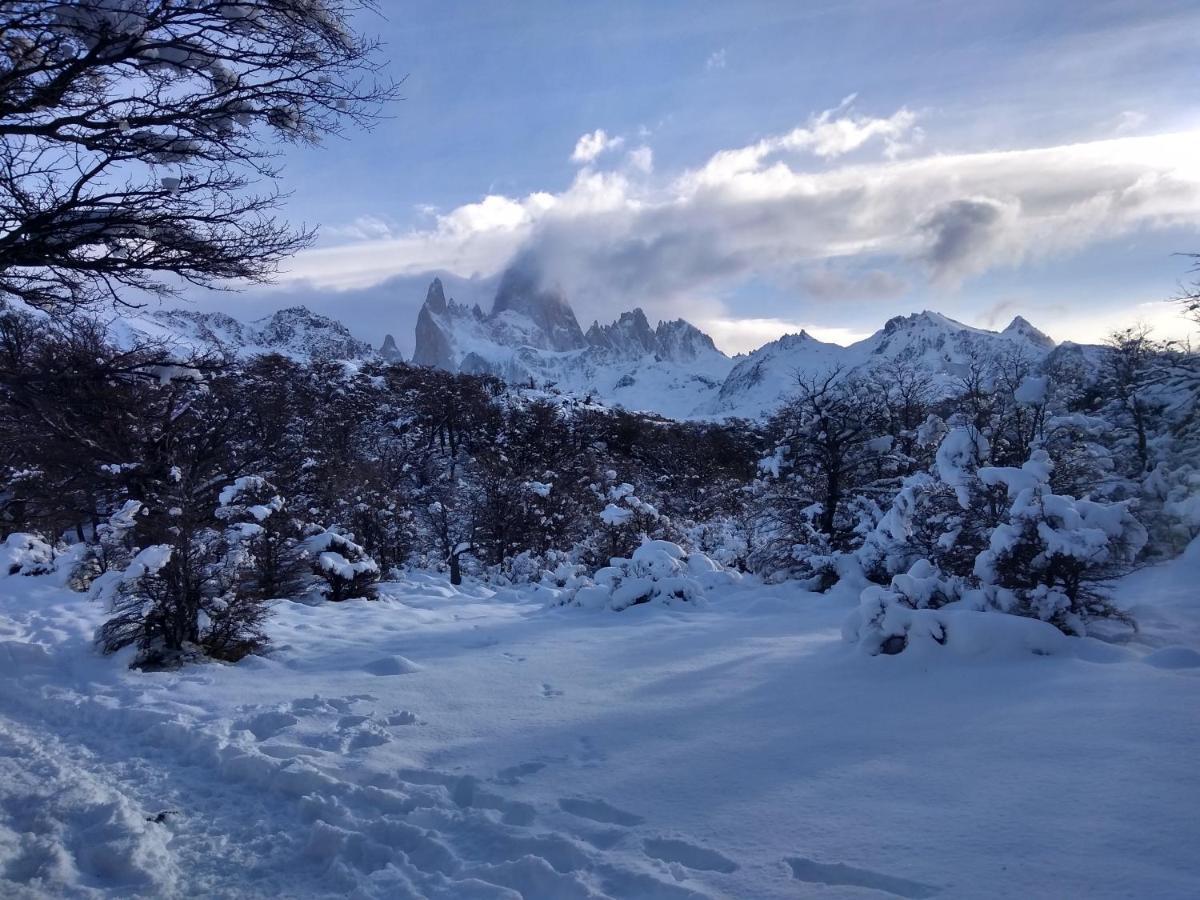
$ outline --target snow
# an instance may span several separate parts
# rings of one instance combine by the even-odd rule
[[[600,514],[600,518],[609,526],[618,526],[623,524],[633,517],[633,510],[609,503]]]
[[[1066,637],[1043,622],[959,607],[908,611],[936,616],[950,637],[898,655],[867,656],[841,638],[840,623],[860,604],[853,589],[819,595],[743,577],[706,590],[706,604],[640,604],[619,612],[547,606],[535,587],[493,589],[420,574],[382,585],[378,603],[281,604],[268,627],[277,649],[269,656],[154,673],[129,670],[127,656],[100,657],[91,644],[105,607],[61,586],[62,574],[0,576],[0,895],[20,898],[173,896],[431,898],[979,897],[1192,898],[1200,881],[1196,705],[1200,678],[1199,540],[1181,558],[1125,577],[1114,588],[1143,626],[1126,645]],[[640,564],[666,572],[693,555],[653,542],[634,552]]]
[[[935,455],[935,465],[939,478],[955,490],[956,498],[963,509],[969,509],[971,473],[977,469],[980,461],[987,458],[989,451],[988,441],[979,430],[967,425],[957,425],[950,430],[941,441]]]
[[[9,535],[0,546],[0,576],[21,574],[28,575],[40,574],[50,570],[54,560],[54,552],[52,547],[37,536],[18,532]]]
[[[1014,399],[1019,403],[1027,405],[1038,405],[1046,402],[1050,380],[1048,376],[1031,376],[1024,377],[1013,394]]]

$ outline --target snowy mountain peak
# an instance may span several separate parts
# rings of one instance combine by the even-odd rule
[[[175,346],[184,352],[214,353],[229,359],[275,353],[302,361],[364,358],[372,355],[373,351],[370,345],[355,338],[341,322],[296,305],[246,323],[220,312],[201,312],[189,309],[155,310],[121,319],[112,326],[119,343],[126,344],[139,340],[159,340]]]
[[[616,321],[608,325],[602,326],[595,321],[585,336],[589,346],[598,350],[607,351],[621,357],[628,357],[655,353],[657,349],[655,334],[643,312],[639,307],[631,311],[622,313]]]
[[[727,359],[726,355],[716,347],[711,337],[682,318],[670,321],[660,321],[655,331],[655,339],[659,358],[676,362],[689,362],[718,357],[723,360]]]
[[[560,290],[545,286],[538,275],[525,266],[512,266],[502,276],[489,319],[497,329],[518,343],[559,352],[584,348],[588,345],[573,311]]]
[[[1017,315],[1001,334],[1005,336],[1025,341],[1034,345],[1048,350],[1057,346],[1054,340],[1028,322],[1024,317]]]

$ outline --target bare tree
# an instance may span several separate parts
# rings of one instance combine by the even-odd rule
[[[270,279],[280,259],[311,243],[313,230],[292,227],[275,216],[282,201],[274,146],[281,142],[315,143],[347,126],[370,127],[382,102],[396,97],[398,84],[379,75],[378,43],[354,32],[351,19],[374,8],[374,0],[191,0],[0,0],[0,295],[16,296],[35,308],[55,311],[101,304],[138,305],[138,290],[168,296],[188,283],[216,287],[228,280],[259,282]]]
[[[1200,326],[1200,280],[1184,288],[1175,299],[1182,305],[1186,314]],[[1200,253],[1186,255],[1196,261],[1193,267],[1192,272],[1200,273]]]

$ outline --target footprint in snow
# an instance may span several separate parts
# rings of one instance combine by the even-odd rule
[[[559,800],[559,807],[570,814],[605,824],[619,825],[629,827],[641,824],[645,821],[643,817],[617,808],[602,800],[579,798],[564,798]]]
[[[498,783],[513,785],[519,784],[522,777],[537,773],[546,767],[546,763],[540,762],[528,762],[508,767],[498,771],[494,780]]]
[[[670,863],[677,863],[691,869],[718,872],[728,874],[734,872],[739,868],[738,864],[719,852],[680,840],[664,838],[644,840],[643,847],[648,856]]]
[[[543,698],[548,699],[563,696],[563,691],[555,688],[551,685],[543,682],[541,690]]]
[[[940,891],[938,887],[840,863],[824,863],[802,857],[795,857],[784,860],[791,867],[793,878],[808,883],[835,886],[851,886],[876,890],[911,900],[918,900],[935,896]]]
[[[526,661],[527,657],[514,654],[505,651],[502,655],[508,662],[517,663]]]
[[[285,729],[297,724],[300,720],[291,714],[280,711],[271,711],[261,713],[239,723],[238,727],[250,731],[258,741],[264,741],[275,736]]]

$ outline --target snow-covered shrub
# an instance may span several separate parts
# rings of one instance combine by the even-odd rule
[[[670,517],[662,515],[655,505],[639,497],[634,486],[628,483],[619,483],[608,488],[606,495],[607,503],[599,515],[603,528],[606,555],[613,557],[630,552],[645,536],[660,537],[673,536]]]
[[[240,593],[266,601],[297,596],[304,588],[304,575],[308,556],[300,541],[300,524],[287,514],[285,501],[272,483],[260,476],[242,476],[224,488],[219,495],[215,517],[226,524],[225,537],[236,560]]]
[[[1160,552],[1181,552],[1200,532],[1200,467],[1189,462],[1176,466],[1161,462],[1142,481],[1142,494],[1146,501],[1143,509],[1147,526],[1154,538],[1153,543]]]
[[[306,539],[305,546],[313,558],[312,567],[313,573],[324,582],[322,593],[326,599],[335,602],[356,598],[374,599],[380,575],[380,566],[368,556],[363,548],[354,542],[352,537],[330,529]]]
[[[1131,619],[1114,606],[1101,585],[1130,570],[1147,539],[1146,531],[1133,515],[1128,501],[1107,503],[1050,493],[1049,481],[1052,465],[1047,453],[1039,450],[1021,467],[987,467],[979,470],[980,478],[989,485],[1004,485],[1012,502],[1005,521],[993,530],[988,548],[977,557],[974,573],[982,584],[997,587],[996,603],[1009,611],[1042,619],[1070,634],[1085,634],[1088,621],[1098,618],[1117,618],[1133,624]]]
[[[982,611],[972,604],[970,591],[962,600],[937,607],[909,606],[912,596],[901,597],[901,592],[874,586],[865,590],[861,605],[849,615],[843,627],[843,638],[870,655],[940,656],[949,654],[970,659],[986,656],[1016,656],[1065,654],[1071,652],[1070,639],[1051,624],[1026,617]],[[928,587],[930,579],[922,577],[926,585],[909,585],[919,591]]]
[[[936,610],[960,598],[962,585],[958,579],[946,578],[927,560],[922,559],[915,562],[907,572],[893,575],[890,586],[870,585],[862,591],[859,607],[851,613],[843,627],[843,634],[846,639],[859,644],[865,651],[873,655],[878,653],[893,654],[903,651],[908,645],[911,633],[940,644],[945,642],[945,630],[938,617],[930,615],[912,615],[913,611]]]
[[[735,517],[726,516],[713,521],[698,524],[686,530],[686,536],[689,544],[727,568],[743,571],[747,569],[751,548],[751,541],[747,523]]]
[[[765,541],[750,556],[750,569],[771,583],[791,579],[797,580],[807,591],[825,592],[837,583],[841,575],[841,554],[834,550],[827,535],[810,522],[797,521],[788,536],[778,535]],[[820,511],[818,506],[812,511],[816,516]]]
[[[55,553],[53,547],[37,535],[17,532],[9,535],[0,547],[0,576],[23,575],[40,575],[54,571]]]
[[[583,570],[583,566],[570,562],[568,553],[553,550],[540,554],[527,550],[508,558],[500,566],[489,567],[488,579],[503,585],[548,584],[561,577],[561,573],[577,570]]]
[[[644,603],[702,602],[708,590],[733,583],[742,577],[737,573],[727,570],[703,553],[686,551],[678,545],[667,541],[646,539],[629,558],[616,557],[593,575],[589,584],[577,575],[567,576],[567,585],[557,601],[563,604],[620,611]]]
[[[932,471],[912,474],[902,482],[888,509],[865,537],[856,557],[866,578],[885,585],[895,574],[906,572],[917,560],[927,560],[945,574],[962,577],[971,576],[976,556],[986,547],[991,530],[999,521],[1001,510],[996,493],[979,479],[978,470],[988,451],[988,442],[976,428],[959,422],[946,432],[936,452]]]
[[[269,605],[237,591],[237,561],[230,558],[220,533],[210,529],[170,544],[153,544],[139,551],[112,584],[104,585],[112,598],[112,617],[99,628],[96,641],[105,654],[135,645],[139,652],[131,665],[138,668],[170,668],[205,657],[232,662],[264,649],[269,641],[261,628],[269,614]]]
[[[144,505],[138,500],[126,500],[120,509],[111,514],[107,520],[95,529],[94,540],[78,555],[68,579],[69,586],[75,591],[87,591],[96,578],[106,572],[125,568],[132,556],[132,534],[137,523],[137,517],[144,512]]]

